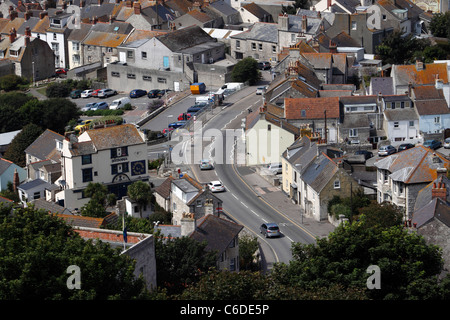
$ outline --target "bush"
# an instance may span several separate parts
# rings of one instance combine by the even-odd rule
[[[46,93],[47,97],[52,98],[61,98],[68,97],[71,91],[72,90],[70,85],[66,82],[62,82],[60,83],[53,83],[48,86],[46,90]]]
[[[25,78],[18,76],[14,74],[10,74],[12,75],[7,75],[0,77],[0,89],[8,92],[9,91],[19,90],[23,88],[25,86],[29,84],[29,83]]]

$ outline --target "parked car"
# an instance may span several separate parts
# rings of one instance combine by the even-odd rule
[[[90,123],[94,120],[87,119],[89,120],[82,120],[80,124],[75,127],[75,130],[81,130],[81,129],[89,127]]]
[[[91,110],[104,110],[109,108],[108,103],[107,103],[103,101],[101,102],[95,103],[94,106],[91,107]]]
[[[415,147],[415,145],[410,143],[405,143],[407,144],[401,144],[398,148],[398,152],[409,149]]]
[[[93,92],[93,90],[92,89],[88,89],[86,90],[85,90],[79,95],[83,98],[87,98],[92,96]]]
[[[260,226],[260,231],[266,238],[271,237],[277,237],[281,236],[280,230],[277,224],[275,223],[265,223]]]
[[[424,146],[434,150],[440,147],[441,147],[441,142],[436,140],[428,140],[424,142],[423,145]]]
[[[192,114],[194,114],[204,109],[204,106],[202,105],[196,105],[189,107],[186,112]]]
[[[448,139],[447,137],[444,141],[443,147],[446,149],[450,149],[450,136]]]
[[[280,163],[271,163],[270,165],[269,163],[268,169],[275,174],[281,174],[282,172],[282,164]]]
[[[257,65],[258,69],[263,70],[267,70],[271,68],[271,66],[269,62],[265,61],[266,62],[258,62]]]
[[[81,111],[85,112],[86,111],[92,110],[90,109],[96,105],[96,103],[89,103],[84,106],[86,107],[83,107],[82,106]]]
[[[190,119],[191,118],[191,114],[189,113],[181,113],[178,117],[178,121],[185,121]]]
[[[184,126],[186,123],[186,121],[178,121],[176,122],[171,123],[167,126],[170,128],[176,129],[177,128]]]
[[[169,94],[169,92],[173,91],[169,89],[163,89],[165,90],[161,90],[157,93],[157,97],[160,98],[162,98],[166,93]]]
[[[112,89],[106,88],[108,89],[102,89],[98,91],[98,97],[101,98],[106,98],[115,95],[117,95],[117,91]]]
[[[81,92],[82,94],[83,90],[77,90],[79,89],[71,91],[70,96],[72,99],[81,98]]]
[[[144,96],[148,93],[147,92],[146,90],[139,89],[135,89],[131,91],[129,95],[131,99],[132,98],[137,98],[143,96]]]
[[[363,155],[365,159],[366,160],[373,157],[373,153],[367,150],[359,150],[355,152],[355,155]]]
[[[150,90],[147,95],[149,99],[150,98],[157,98],[157,96],[160,90],[158,89],[152,89],[154,90]]]
[[[126,97],[122,97],[122,98],[117,99],[113,101],[109,107],[112,110],[119,109],[123,108],[126,104],[130,104],[131,102],[130,98]]]
[[[56,68],[55,74],[58,75],[66,75],[68,70],[67,68],[58,68],[57,70]]]
[[[210,161],[206,159],[204,159],[200,161],[200,166],[199,164],[200,170],[209,170],[213,169],[213,167]]]
[[[166,128],[161,131],[165,136],[166,136],[175,129],[171,128]]]
[[[208,186],[212,193],[213,192],[221,192],[225,191],[225,187],[223,185],[220,181],[212,181],[208,183]]]
[[[256,95],[261,95],[266,91],[266,87],[265,86],[263,87],[258,87],[256,91]]]
[[[98,92],[103,89],[95,89],[94,91],[93,89],[92,96],[93,97],[98,97]]]
[[[385,145],[387,146],[382,146],[378,151],[378,155],[381,156],[387,156],[397,152],[396,148],[391,145]]]

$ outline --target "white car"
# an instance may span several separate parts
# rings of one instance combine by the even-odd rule
[[[256,91],[256,95],[261,95],[265,93],[266,89],[265,85],[264,87],[258,87]]]
[[[445,149],[450,149],[450,137],[448,139],[447,137],[444,141],[443,146]]]
[[[220,192],[225,191],[225,187],[223,185],[220,181],[210,181],[212,182],[208,183],[209,188],[211,191],[212,192]]]
[[[81,93],[81,97],[83,98],[87,98],[92,96],[93,90],[91,89],[87,89],[89,90],[85,90]]]

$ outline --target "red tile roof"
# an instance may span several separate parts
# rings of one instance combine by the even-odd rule
[[[289,120],[308,119],[324,119],[324,111],[326,111],[327,118],[340,118],[339,97],[320,97],[318,98],[285,98],[284,117]],[[304,116],[302,116],[302,110],[304,110]]]

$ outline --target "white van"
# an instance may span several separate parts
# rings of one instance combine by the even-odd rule
[[[109,109],[115,110],[116,109],[120,109],[124,107],[127,103],[130,103],[131,105],[131,101],[130,98],[126,97],[122,97],[124,98],[120,98],[113,101],[109,107]]]
[[[278,163],[271,163],[268,167],[269,170],[275,174],[281,174],[282,172],[282,165],[279,161]]]

